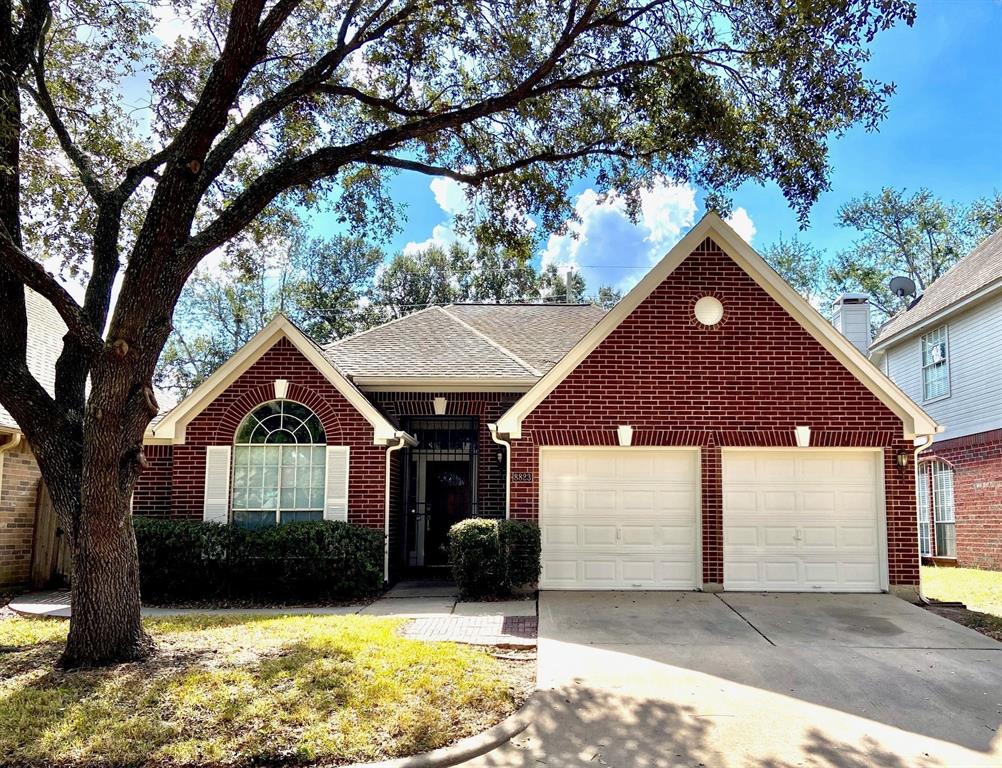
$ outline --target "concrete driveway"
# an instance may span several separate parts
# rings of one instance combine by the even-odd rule
[[[872,767],[1002,766],[1002,644],[891,596],[663,593],[549,593],[540,594],[539,684],[547,703],[544,715],[511,743],[464,766],[617,766],[621,768],[660,766]]]

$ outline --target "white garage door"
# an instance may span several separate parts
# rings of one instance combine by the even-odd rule
[[[540,460],[540,523],[542,534],[542,574],[539,586],[544,589],[693,589],[699,582],[697,571],[698,471],[699,451],[688,449],[615,448],[609,449],[543,448]]]
[[[881,526],[882,490],[879,451],[787,450],[723,450],[724,588],[730,590],[875,592],[881,590]]]

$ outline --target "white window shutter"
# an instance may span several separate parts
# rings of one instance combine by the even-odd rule
[[[332,520],[347,521],[348,517],[349,448],[347,446],[328,446],[326,450],[326,478],[324,520]]]
[[[231,446],[208,446],[206,450],[203,522],[228,523],[229,519],[230,460]]]

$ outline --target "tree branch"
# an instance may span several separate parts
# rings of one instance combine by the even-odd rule
[[[50,302],[66,324],[69,331],[87,351],[93,354],[99,353],[103,347],[104,343],[99,331],[87,320],[81,308],[72,297],[51,275],[46,272],[40,263],[30,258],[10,237],[5,229],[0,229],[0,254],[6,267],[27,286],[34,290]]]

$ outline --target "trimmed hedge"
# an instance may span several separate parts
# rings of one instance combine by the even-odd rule
[[[141,588],[144,599],[154,602],[218,599],[258,599],[281,602],[356,598],[377,593],[383,582],[383,535],[381,531],[333,521],[287,523],[273,527],[254,529],[196,521],[137,517],[133,519],[139,555]]]
[[[541,571],[540,560],[541,548],[539,527],[524,521],[488,519],[467,519],[453,526],[449,532],[449,549],[452,572],[463,597],[500,597],[508,595],[516,588],[537,583]]]

